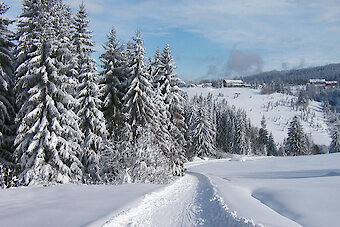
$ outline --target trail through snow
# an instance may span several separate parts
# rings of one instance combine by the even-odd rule
[[[138,206],[130,209],[121,213],[103,225],[106,227],[113,226],[257,226],[253,221],[238,216],[228,208],[221,197],[217,194],[215,189],[207,177],[198,173],[189,172],[183,177],[164,189],[147,195]]]

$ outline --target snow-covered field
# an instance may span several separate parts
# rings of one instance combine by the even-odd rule
[[[196,166],[195,163],[188,163],[189,171],[202,174],[209,178],[219,194],[231,210],[236,211],[238,215],[252,220],[256,223],[266,226],[298,226],[299,224],[303,226],[339,226],[340,220],[339,212],[340,208],[340,194],[338,193],[340,186],[340,154],[325,154],[325,155],[290,157],[260,157],[256,158],[246,157],[238,157],[228,160],[213,160]]]
[[[0,190],[0,227],[30,226],[34,227],[43,226],[54,226],[58,227],[77,226],[100,226],[108,220],[116,215],[121,211],[129,208],[135,205],[146,193],[165,187],[167,185],[138,184],[130,184],[114,186],[108,185],[80,185],[67,184],[47,187],[39,186],[34,186],[14,188]]]
[[[130,184],[115,186],[62,185],[49,187],[25,187],[0,190],[0,226],[150,226],[302,226],[339,226],[340,194],[338,193],[340,186],[340,154],[323,154],[325,155],[290,157],[247,157],[237,156],[233,158],[220,160],[197,160],[187,164],[188,171],[184,177],[179,178],[169,185],[135,184]]]
[[[201,95],[205,96],[209,93],[213,94],[213,96],[219,100],[226,99],[230,106],[234,105],[236,107],[245,110],[252,123],[257,127],[261,127],[261,120],[263,115],[265,116],[268,130],[272,132],[276,142],[281,143],[287,136],[289,124],[295,115],[302,116],[304,112],[294,110],[291,106],[291,100],[297,97],[279,93],[275,93],[267,95],[262,95],[260,89],[240,88],[214,88],[208,87],[204,88],[200,87],[194,87],[192,88],[184,88],[190,98],[196,95]],[[321,103],[313,101],[309,104],[310,112],[302,122],[305,133],[311,133],[314,143],[321,145],[329,145],[331,140],[328,128],[322,110]]]

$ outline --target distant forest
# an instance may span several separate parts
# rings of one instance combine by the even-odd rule
[[[273,81],[281,81],[286,84],[287,83],[298,84],[298,85],[302,84],[306,84],[310,79],[317,78],[325,79],[328,81],[336,81],[340,82],[340,63],[336,64],[331,64],[323,66],[313,67],[295,70],[279,71],[273,70],[275,71],[263,72],[258,74],[239,78],[246,82],[252,82],[256,81],[259,83],[269,83]]]

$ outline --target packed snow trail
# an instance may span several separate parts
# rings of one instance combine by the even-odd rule
[[[142,202],[136,207],[123,212],[104,224],[105,227],[114,226],[187,226],[256,226],[253,221],[240,217],[230,211],[221,198],[216,193],[215,189],[208,178],[202,174],[189,172],[184,177],[180,178],[172,184],[160,191],[146,195]]]

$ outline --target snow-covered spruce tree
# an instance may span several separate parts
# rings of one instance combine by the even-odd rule
[[[188,125],[188,129],[185,136],[186,139],[188,144],[186,152],[186,155],[185,155],[188,160],[192,160],[195,157],[196,153],[195,148],[192,143],[193,142],[192,133],[193,130],[195,126],[195,121],[198,111],[198,106],[195,102],[196,96],[194,96],[191,100],[187,100],[187,101],[185,104],[185,109],[184,107],[185,115],[185,123]]]
[[[118,39],[116,35],[116,31],[112,28],[107,41],[103,47],[105,51],[100,58],[103,64],[103,70],[100,74],[103,76],[102,80],[102,84],[104,84],[104,114],[107,121],[108,126],[108,130],[111,135],[120,133],[115,131],[121,131],[122,127],[124,124],[124,118],[122,112],[122,99],[126,91],[125,87],[127,82],[127,76],[126,65],[127,61],[125,53],[124,45],[120,44]]]
[[[73,37],[76,50],[78,79],[79,83],[77,87],[77,97],[79,104],[78,111],[77,113],[80,120],[79,126],[85,136],[82,145],[82,150],[83,154],[82,158],[83,168],[84,182],[96,182],[100,181],[99,170],[99,160],[100,156],[106,148],[106,144],[108,133],[105,120],[104,115],[101,111],[102,102],[100,98],[101,93],[95,60],[90,56],[94,51],[94,42],[90,39],[92,38],[91,31],[88,30],[89,21],[85,18],[87,18],[86,10],[84,4],[82,3],[74,20],[74,33]]]
[[[276,156],[280,155],[278,153],[277,147],[274,140],[272,133],[271,132],[268,138],[267,151],[267,155],[270,156]]]
[[[305,138],[305,134],[304,134],[302,126],[297,116],[295,116],[291,122],[288,131],[288,137],[285,146],[285,148],[287,155],[292,156],[305,155],[308,153]]]
[[[0,2],[0,165],[1,171],[0,176],[1,180],[0,187],[5,187],[10,186],[11,183],[12,173],[14,169],[13,143],[15,136],[15,117],[16,113],[15,108],[15,98],[13,89],[14,85],[14,61],[12,53],[12,49],[15,45],[11,41],[13,34],[8,28],[8,26],[12,21],[2,16],[9,8],[2,2]]]
[[[66,53],[63,38],[64,34],[61,30],[71,28],[60,28],[63,18],[59,17],[64,8],[61,2],[57,0],[42,1],[25,0],[23,10],[18,22],[18,44],[16,50],[18,65],[16,71],[17,79],[15,88],[17,93],[17,104],[20,108],[17,118],[18,127],[15,142],[16,149],[15,154],[20,165],[21,171],[19,178],[21,184],[57,183],[78,182],[82,177],[82,165],[79,159],[80,151],[81,132],[78,127],[77,117],[72,110],[75,100],[66,90],[69,81],[66,59],[61,53]]]
[[[151,59],[149,63],[149,68],[148,72],[150,73],[150,79],[153,83],[153,85],[156,89],[157,87],[158,81],[160,76],[159,74],[162,67],[161,58],[161,53],[159,49],[160,48],[157,48],[155,53],[154,60]]]
[[[145,127],[149,125],[153,125],[154,121],[153,116],[154,118],[155,112],[154,114],[155,107],[153,103],[154,92],[151,83],[147,80],[148,76],[146,70],[143,43],[140,32],[137,32],[135,37],[133,38],[134,42],[134,45],[130,56],[128,65],[130,73],[129,74],[129,78],[130,82],[126,93],[123,98],[124,106],[124,113],[126,116],[128,122],[131,126],[132,133],[136,139],[139,136],[137,132],[137,127]]]
[[[337,130],[335,130],[332,136],[332,140],[329,148],[329,153],[335,153],[340,152],[340,138],[339,131]]]
[[[249,148],[248,154],[251,155],[255,154],[256,155],[264,155],[264,149],[259,147],[259,129],[253,126],[252,125],[248,118],[247,120],[246,127],[246,139],[248,150]]]
[[[165,114],[167,115],[168,121],[167,129],[171,136],[171,140],[172,144],[171,151],[170,160],[173,164],[172,169],[174,175],[180,175],[184,172],[185,152],[187,144],[185,138],[185,134],[187,130],[187,126],[185,122],[184,111],[184,101],[183,92],[178,86],[183,83],[178,77],[174,71],[176,68],[173,61],[173,57],[171,53],[170,46],[166,45],[161,55],[160,55],[158,51],[156,53],[154,67],[154,85],[156,86],[159,95],[162,102],[160,105],[165,107]]]
[[[143,45],[143,40],[141,37],[139,31],[134,38],[134,47],[128,51],[131,53],[128,64],[129,69],[129,77],[128,81],[130,81],[127,92],[123,98],[124,104],[124,113],[131,130],[132,138],[131,142],[132,149],[121,150],[119,155],[133,161],[125,171],[126,172],[125,176],[131,176],[131,182],[132,181],[155,181],[151,173],[152,171],[155,175],[159,168],[166,172],[171,172],[169,165],[169,159],[163,154],[166,154],[168,149],[164,149],[167,145],[166,137],[164,138],[159,138],[166,135],[166,131],[162,130],[161,123],[162,118],[158,118],[163,114],[159,114],[161,109],[157,106],[158,102],[154,102],[156,97],[151,84],[148,80],[147,69],[145,65],[145,61]],[[147,171],[151,171],[147,179],[145,178],[140,179],[138,173],[142,173],[144,171],[137,168],[141,168],[144,166],[137,165],[143,157],[135,152],[142,146],[143,140],[139,140],[139,138],[144,137],[143,133],[147,133],[149,146],[155,150],[155,152],[162,152],[163,162],[158,162],[159,166],[151,166]],[[163,177],[166,178],[166,173]],[[125,177],[129,179],[130,177]]]
[[[247,146],[246,135],[246,116],[244,111],[238,110],[237,110],[235,122],[235,126],[234,143],[234,153],[239,154],[245,155],[248,154],[249,150]]]
[[[259,136],[258,140],[260,152],[265,155],[266,155],[268,151],[267,152],[268,138],[268,132],[266,128],[266,121],[264,115],[263,116],[261,122],[261,127],[259,131]]]
[[[155,90],[155,94],[154,101],[156,109],[154,111],[155,115],[155,119],[154,126],[152,130],[155,136],[153,141],[155,144],[161,151],[169,161],[169,162],[173,164],[173,172],[175,173],[178,166],[175,164],[175,160],[178,154],[174,143],[169,131],[172,124],[170,121],[170,116],[168,108],[168,104],[167,106],[158,85]]]
[[[200,102],[198,108],[191,131],[192,143],[194,147],[195,155],[199,157],[209,157],[214,156],[216,152],[214,144],[215,144],[214,138],[214,134],[211,120],[209,116],[210,114],[207,108],[204,104],[203,99],[203,97],[200,97]]]
[[[233,150],[234,144],[233,137],[235,130],[234,123],[234,119],[232,115],[231,114],[231,110],[229,106],[227,104],[226,100],[221,100],[223,101],[217,104],[216,131],[216,140],[217,148],[227,153],[228,152],[232,152]]]
[[[213,101],[213,97],[212,93],[208,93],[206,101],[206,106],[208,107],[209,111],[209,117],[212,124],[213,132],[213,140],[216,141],[216,131],[217,131],[216,127],[217,123],[216,115],[216,104],[214,99]],[[216,146],[216,144],[213,145]]]

